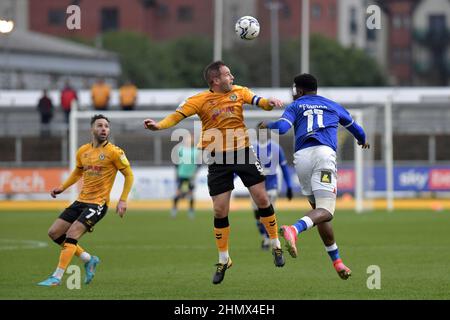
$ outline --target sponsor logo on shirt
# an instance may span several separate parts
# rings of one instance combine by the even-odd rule
[[[320,181],[323,183],[331,183],[332,181],[332,177],[331,172],[327,171],[321,171],[321,176]]]
[[[224,108],[219,109],[215,109],[212,111],[212,115],[211,117],[214,122],[219,116],[223,114],[228,116],[232,116],[234,113],[234,108],[233,106],[229,106]]]

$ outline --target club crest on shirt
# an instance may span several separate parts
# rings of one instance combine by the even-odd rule
[[[237,100],[237,98],[236,94],[232,94],[230,97],[230,100],[235,101]]]
[[[105,158],[105,156],[102,152],[99,156],[100,161],[101,160],[104,160]]]

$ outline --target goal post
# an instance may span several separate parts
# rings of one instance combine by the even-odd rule
[[[364,151],[356,142],[354,145],[354,159],[355,181],[355,212],[360,213],[366,209],[364,201],[368,202],[367,201],[365,192],[364,187],[364,178],[365,174],[364,165]],[[354,109],[349,111],[357,123],[364,128],[363,111]]]

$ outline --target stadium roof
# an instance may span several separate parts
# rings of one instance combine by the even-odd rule
[[[16,30],[10,34],[0,37],[0,47],[3,49],[0,51],[1,61],[7,61],[1,64],[0,69],[13,70],[25,72],[36,72],[64,74],[75,74],[79,75],[88,74],[97,74],[109,76],[118,76],[120,73],[120,67],[119,60],[116,54],[59,38],[30,31]]]
[[[16,30],[9,35],[0,37],[0,46],[3,50],[7,49],[11,51],[16,51],[34,53],[40,53],[62,55],[82,58],[116,58],[115,54],[107,51],[89,47],[89,46],[77,43],[60,38],[36,32],[19,30]]]

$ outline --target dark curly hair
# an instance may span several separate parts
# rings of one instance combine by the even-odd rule
[[[95,122],[96,120],[101,119],[105,119],[108,123],[110,122],[108,118],[105,116],[101,114],[98,114],[94,115],[91,119],[91,123],[90,121],[91,127]]]

